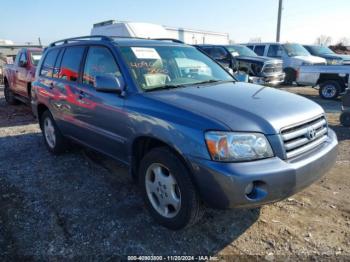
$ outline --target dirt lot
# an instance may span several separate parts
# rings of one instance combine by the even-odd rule
[[[67,154],[57,157],[52,156],[45,149],[39,129],[26,105],[7,106],[3,98],[3,88],[0,86],[0,255],[22,255],[46,258],[53,256],[69,257],[86,256],[102,256],[107,259],[116,255],[133,255],[137,254],[150,255],[183,255],[187,254],[209,255],[230,259],[235,255],[258,255],[268,260],[275,259],[284,260],[286,255],[293,259],[320,258],[350,259],[350,130],[339,126],[340,101],[325,102],[319,99],[316,91],[310,88],[285,88],[289,91],[299,93],[321,104],[327,111],[331,127],[337,132],[340,143],[338,160],[335,166],[322,180],[300,193],[282,202],[252,210],[238,210],[222,211],[208,210],[201,223],[189,229],[177,232],[172,232],[157,225],[148,215],[136,186],[131,181],[125,169],[109,159],[77,147]]]

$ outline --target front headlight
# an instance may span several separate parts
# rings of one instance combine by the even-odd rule
[[[330,65],[341,65],[343,64],[343,60],[341,59],[327,59],[327,64]]]
[[[259,133],[228,132],[213,131],[205,132],[205,138],[208,149],[212,159],[216,161],[229,162],[236,162],[254,160],[262,159],[272,157],[274,156],[272,149],[268,141],[264,135]]]

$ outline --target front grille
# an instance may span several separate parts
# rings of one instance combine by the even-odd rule
[[[326,65],[326,62],[319,62],[311,64],[315,66],[316,65]]]
[[[262,73],[267,74],[277,73],[281,73],[283,72],[283,68],[282,63],[273,63],[269,64],[265,64],[263,68]]]
[[[318,118],[308,122],[284,129],[281,132],[282,139],[283,141],[287,159],[289,159],[311,150],[316,147],[323,143],[327,140],[328,127],[327,122],[324,116]]]

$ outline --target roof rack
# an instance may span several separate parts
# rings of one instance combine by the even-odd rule
[[[154,39],[148,38],[137,37],[127,36],[115,36],[95,35],[91,35],[89,36],[84,36],[69,38],[56,41],[51,43],[49,46],[50,47],[56,46],[58,44],[67,44],[73,42],[87,40],[97,40],[114,41],[116,37],[117,38],[141,39],[148,40],[168,41],[172,41],[172,42],[184,44],[185,43],[181,41],[176,39],[168,38],[152,38]]]
[[[172,42],[184,44],[184,42],[180,40],[171,38],[154,38],[150,40],[168,41],[172,41]]]
[[[113,39],[111,37],[102,35],[89,35],[91,36],[86,36],[76,37],[59,40],[54,42],[49,45],[51,47],[55,46],[60,43],[65,44],[72,42],[74,42],[82,40],[92,40],[96,39],[108,41],[113,41]]]

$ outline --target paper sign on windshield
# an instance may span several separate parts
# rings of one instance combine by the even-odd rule
[[[157,51],[153,48],[134,47],[131,48],[133,52],[138,59],[161,59]]]

